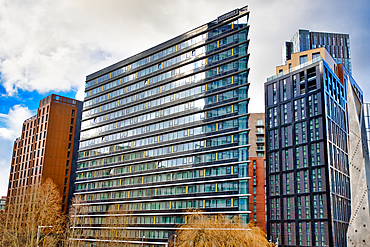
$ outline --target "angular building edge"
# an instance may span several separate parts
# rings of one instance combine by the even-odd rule
[[[363,106],[362,101],[355,92],[356,88],[352,78],[348,73],[344,72],[343,75],[346,79],[348,92],[348,107],[349,117],[348,122],[349,126],[349,159],[351,198],[351,215],[347,235],[347,246],[369,246],[370,242],[370,210],[369,206],[370,197],[369,193],[370,185],[370,175],[368,151],[366,133],[363,117]]]

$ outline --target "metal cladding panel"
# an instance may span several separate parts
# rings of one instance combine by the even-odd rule
[[[357,108],[355,100],[356,96],[354,92],[349,78],[347,79],[348,85],[348,94],[349,130],[350,128],[349,137],[349,155],[350,167],[349,165],[351,180],[351,217],[347,235],[347,246],[369,246],[370,240],[370,210],[369,206],[370,197],[369,193],[370,185],[370,179],[369,177],[370,173],[368,159],[363,151],[362,146],[364,145],[361,137],[363,134],[362,126],[359,121]],[[361,108],[360,115],[363,112]]]

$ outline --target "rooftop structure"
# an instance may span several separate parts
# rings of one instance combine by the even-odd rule
[[[299,29],[294,35],[290,41],[285,41],[283,48],[283,63],[286,64],[287,60],[291,60],[291,54],[294,53],[301,52],[322,47],[324,47],[328,52],[334,59],[337,64],[343,64],[351,74],[352,69],[351,65],[350,48],[350,40],[348,34],[336,33],[321,32],[317,32],[306,30]]]

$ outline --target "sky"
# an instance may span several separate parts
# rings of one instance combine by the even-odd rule
[[[263,112],[264,106],[263,85],[267,78],[275,74],[275,66],[282,64],[281,49],[284,41],[289,40],[298,29],[308,29],[313,31],[350,33],[352,68],[353,76],[363,90],[366,102],[370,100],[370,85],[367,80],[370,70],[368,60],[370,56],[370,0],[312,0],[308,1],[296,0],[158,0],[65,0],[61,1],[47,0],[2,0],[0,4],[0,182],[0,196],[6,195],[14,139],[20,135],[23,121],[36,113],[40,100],[53,93],[82,100],[86,76],[98,70],[136,54],[215,19],[219,16],[232,10],[248,5],[250,12],[249,52],[250,56],[249,64],[250,70],[249,81],[251,85],[249,95],[251,99],[249,107],[250,112]]]

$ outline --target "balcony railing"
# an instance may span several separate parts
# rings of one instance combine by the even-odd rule
[[[292,72],[300,69],[317,62],[323,59],[321,58],[323,57],[319,56],[309,61],[294,67],[288,70],[286,70],[268,78],[267,77],[267,82],[275,79],[284,75],[288,74]]]

